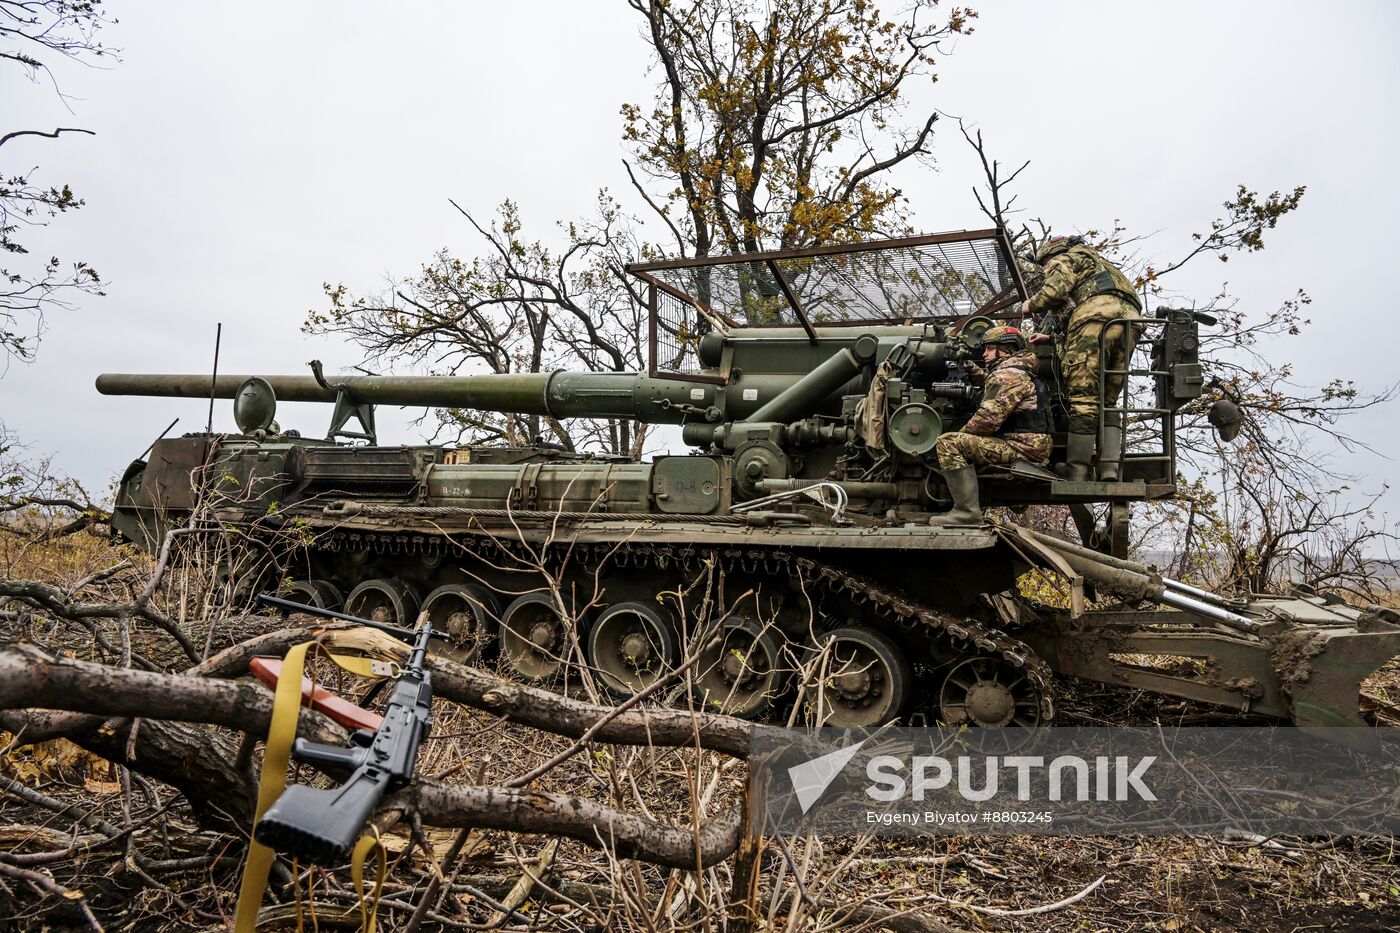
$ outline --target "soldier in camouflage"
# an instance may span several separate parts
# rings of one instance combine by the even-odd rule
[[[1023,313],[1037,317],[1049,312],[1058,324],[1056,341],[1070,409],[1065,478],[1080,481],[1088,479],[1096,445],[1099,453],[1099,479],[1117,480],[1122,443],[1121,416],[1116,412],[1105,413],[1103,437],[1098,437],[1100,405],[1116,406],[1123,389],[1124,376],[1109,373],[1104,380],[1102,403],[1099,394],[1101,356],[1105,369],[1124,371],[1139,329],[1122,321],[1140,320],[1141,303],[1126,275],[1078,237],[1053,237],[1040,247],[1033,260],[1045,269],[1043,284],[1022,307]],[[1046,342],[1053,338],[1042,334],[1032,335],[1031,343]]]
[[[1044,386],[1035,374],[1039,363],[1018,329],[1001,326],[988,329],[982,341],[985,376],[982,400],[976,412],[959,431],[939,435],[934,450],[953,499],[953,509],[929,520],[931,525],[980,524],[982,517],[975,465],[1008,465],[1019,459],[1042,465],[1048,460],[1052,447],[1051,425]]]

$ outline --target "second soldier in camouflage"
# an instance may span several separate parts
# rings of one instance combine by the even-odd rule
[[[1045,271],[1043,283],[1022,308],[1029,315],[1053,314],[1059,326],[1056,341],[1070,410],[1066,478],[1079,481],[1089,479],[1089,469],[1097,445],[1100,479],[1116,481],[1122,441],[1121,415],[1113,410],[1103,413],[1103,436],[1098,438],[1100,409],[1116,407],[1123,389],[1124,375],[1137,334],[1137,327],[1129,322],[1140,320],[1141,304],[1126,274],[1077,237],[1054,237],[1041,246],[1034,259]],[[1035,334],[1033,342],[1049,339]]]

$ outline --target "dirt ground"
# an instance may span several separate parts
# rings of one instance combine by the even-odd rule
[[[903,851],[886,864],[870,863],[871,883],[935,886],[940,895],[978,905],[1025,909],[1051,904],[1077,894],[1103,875],[1103,885],[1079,902],[1047,913],[1023,917],[990,917],[962,908],[949,908],[949,915],[974,928],[993,930],[1291,931],[1312,930],[1400,931],[1400,851],[1393,840],[1321,839],[1238,840],[1144,837],[966,837],[922,845],[919,855],[949,856],[947,863],[909,874],[910,881],[901,881]],[[1084,682],[1062,681],[1058,725],[1093,725],[1111,720],[1180,724],[1229,723],[1231,719],[1208,707]],[[1400,698],[1400,662],[1397,658],[1368,682],[1367,689]]]
[[[838,901],[877,896],[898,907],[906,897],[923,899],[912,911],[969,931],[1281,931],[1318,930],[1400,931],[1400,857],[1393,840],[1323,839],[1219,839],[1180,837],[1060,837],[1014,836],[820,841],[810,855],[808,883],[825,884]],[[237,858],[222,858],[199,872],[177,871],[158,879],[175,895],[206,910],[198,924],[168,895],[123,873],[121,854],[95,855],[66,875],[61,864],[49,866],[64,882],[80,884],[108,929],[213,930],[237,883]],[[480,712],[443,710],[420,764],[421,773],[468,781],[478,776],[488,784],[525,771],[567,745],[567,740],[496,722]],[[81,809],[120,822],[122,795],[117,773],[104,762],[54,749],[8,749],[0,758],[0,773]],[[1122,689],[1061,680],[1056,724],[1091,725],[1126,722],[1201,725],[1241,722],[1241,718],[1211,708]],[[64,910],[10,878],[0,879],[0,931],[86,929],[80,921],[67,926]],[[550,777],[547,789],[602,800],[616,795],[617,763],[633,753],[601,746]],[[76,579],[111,558],[80,537],[73,553],[46,553],[41,567],[34,552],[0,553],[11,574]],[[569,841],[560,846],[556,878],[602,896],[615,895],[619,877],[596,851]],[[544,847],[545,838],[487,833],[484,855],[470,861],[469,870],[501,878],[500,897],[519,877],[518,852],[528,856]],[[44,813],[0,795],[0,853],[27,851],[2,833],[8,824],[43,825],[65,832],[73,819]],[[1364,688],[1382,704],[1400,703],[1399,658],[1371,678]],[[640,769],[647,797],[664,802],[684,786],[677,777]],[[770,845],[763,857],[762,901],[767,907],[786,856]],[[541,900],[526,909],[538,929],[564,928]],[[157,858],[169,842],[158,835],[141,837],[138,848]],[[402,928],[403,912],[381,911],[381,930]],[[423,865],[399,865],[394,878],[424,878]],[[183,828],[189,821],[166,790],[173,825]],[[795,928],[817,929],[830,918],[812,913]],[[664,872],[645,871],[646,890],[659,890]],[[799,860],[807,854],[801,841],[790,842]],[[247,632],[219,632],[220,638],[236,641]],[[776,912],[777,928],[786,923],[785,909]]]
[[[808,884],[825,884],[838,900],[877,896],[891,907],[903,907],[906,897],[921,900],[909,910],[963,930],[1194,931],[1400,930],[1400,855],[1392,841],[1341,839],[1217,839],[1182,837],[1071,837],[1017,836],[908,839],[825,839],[813,843]],[[423,773],[441,774],[465,759],[487,762],[484,781],[501,780],[564,746],[565,740],[502,725],[479,713],[455,710],[442,718],[421,762]],[[1218,714],[1205,708],[1113,688],[1063,682],[1058,723],[1091,724],[1115,718],[1172,723],[1220,722]],[[151,890],[127,890],[118,863],[91,863],[84,887],[101,917],[117,920],[108,929],[218,929],[217,924],[187,925]],[[96,761],[47,761],[44,772],[25,775],[30,785],[88,808],[120,808],[118,786]],[[519,870],[514,859],[540,851],[545,838],[487,833],[488,850],[468,870],[501,876],[507,888]],[[615,880],[596,851],[567,841],[560,849],[556,877],[604,893]],[[608,796],[601,784],[612,765],[601,752],[550,778],[550,789],[596,798]],[[233,865],[213,875],[161,879],[188,899],[203,898],[217,885],[230,895],[237,877]],[[784,853],[770,846],[763,859],[763,901],[766,907],[779,872]],[[68,929],[50,912],[45,919],[0,921],[0,930]],[[531,910],[540,929],[557,928],[543,901]],[[0,801],[0,823],[35,821]],[[381,929],[400,929],[404,915],[385,913]],[[648,790],[647,797],[665,799],[665,776]],[[423,868],[399,866],[393,877],[411,877]],[[648,890],[660,884],[663,873],[647,871]],[[790,840],[791,849],[802,859],[806,840]],[[1103,878],[1096,888],[1072,903],[1063,904]],[[785,922],[785,908],[777,912],[775,929]],[[810,916],[797,929],[817,929]],[[130,914],[122,902],[136,894]],[[12,757],[7,772],[26,760]],[[9,903],[24,914],[23,901]]]

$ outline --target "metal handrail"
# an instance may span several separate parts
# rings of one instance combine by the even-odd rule
[[[1175,473],[1175,420],[1170,409],[1161,406],[1139,407],[1131,405],[1133,376],[1152,379],[1170,376],[1169,371],[1150,368],[1135,371],[1132,365],[1132,355],[1145,345],[1152,345],[1163,339],[1169,321],[1164,319],[1119,317],[1105,323],[1098,336],[1098,407],[1097,430],[1100,441],[1104,438],[1108,413],[1118,415],[1120,431],[1118,451],[1114,452],[1120,477],[1127,462],[1167,462],[1169,475]],[[1128,415],[1154,415],[1161,421],[1160,449],[1128,452]],[[1105,338],[1114,326],[1122,327],[1134,334],[1126,353],[1124,367],[1120,369],[1107,367]],[[1123,376],[1123,384],[1114,405],[1110,406],[1106,397],[1107,378],[1114,375]],[[1104,462],[1110,452],[1098,449],[1099,462]],[[1160,328],[1155,335],[1147,336],[1148,327]]]

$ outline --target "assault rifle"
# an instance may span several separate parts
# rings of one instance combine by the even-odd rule
[[[290,785],[267,810],[254,828],[254,839],[268,847],[313,864],[331,866],[345,862],[383,796],[411,782],[418,748],[431,730],[432,681],[424,663],[429,639],[446,635],[433,630],[425,613],[415,630],[391,626],[265,595],[257,597],[263,603],[287,610],[353,622],[389,632],[412,644],[377,731],[355,730],[348,748],[296,739],[291,753],[297,761],[351,771],[349,778],[338,788],[318,789],[303,785]]]

